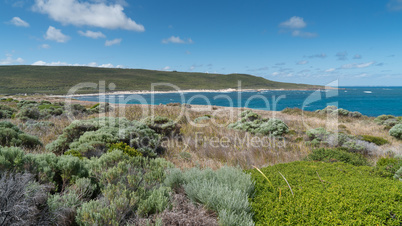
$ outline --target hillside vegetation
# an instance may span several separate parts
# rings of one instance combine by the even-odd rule
[[[201,73],[156,71],[152,70],[134,69],[124,69],[102,68],[87,67],[65,66],[1,66],[0,69],[0,93],[5,94],[28,93],[55,94],[66,94],[70,88],[79,83],[86,82],[91,82],[99,84],[99,81],[105,81],[107,86],[110,83],[114,83],[116,87],[115,91],[151,90],[151,83],[170,83],[175,85],[182,89],[218,89],[237,88],[239,79],[241,81],[243,89],[312,89],[318,87],[310,85],[276,82],[259,77],[245,74],[213,74]],[[157,86],[155,90],[163,91],[174,89],[168,86]],[[80,90],[79,93],[93,93],[99,91],[92,89]],[[106,90],[107,92],[112,90]]]
[[[227,226],[286,225],[402,225],[402,119],[388,114],[373,118],[331,106],[315,112],[304,112],[300,109],[285,109],[280,112],[221,107],[206,110],[206,106],[188,105],[121,105],[75,101],[72,105],[56,101],[64,98],[44,96],[10,96],[4,97],[0,96],[0,222],[5,225],[219,225]],[[238,116],[231,118],[231,111]]]

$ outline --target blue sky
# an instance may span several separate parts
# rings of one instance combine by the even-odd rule
[[[277,81],[316,84],[324,85],[338,78],[340,85],[382,85],[389,86],[402,85],[402,0],[373,1],[361,0],[346,1],[312,0],[243,1],[209,0],[198,1],[192,0],[140,0],[136,1],[114,0],[0,0],[0,65],[78,65],[100,67],[115,67],[219,73],[246,73]]]

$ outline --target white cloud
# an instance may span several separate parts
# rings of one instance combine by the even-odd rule
[[[99,64],[95,62],[91,62],[87,64],[77,64],[79,63],[72,64],[65,62],[58,61],[56,62],[51,62],[37,61],[32,64],[32,65],[39,66],[84,66],[91,67],[110,68],[124,68],[124,66],[123,65],[119,65],[115,66],[113,64],[107,63],[109,64],[105,64],[97,65]]]
[[[55,27],[49,26],[48,30],[47,31],[45,36],[44,37],[45,39],[54,41],[62,43],[66,42],[71,38],[68,36],[63,34],[60,29],[56,29]]]
[[[8,65],[17,64],[21,64],[25,61],[21,58],[14,59],[11,54],[6,54],[6,58],[4,59],[0,59],[0,65]]]
[[[353,58],[354,59],[361,59],[363,57],[359,54],[355,54]]]
[[[296,37],[311,38],[316,37],[317,35],[316,33],[306,32],[298,30],[294,30],[292,33],[292,36]]]
[[[28,27],[30,26],[29,23],[28,23],[20,18],[21,17],[13,17],[10,21],[10,23],[16,26],[24,27]]]
[[[314,54],[306,57],[311,58],[322,58],[322,59],[327,57],[328,56],[324,53],[319,53],[321,54]]]
[[[388,10],[393,11],[398,11],[402,10],[402,0],[390,0],[387,5]]]
[[[165,66],[167,67],[162,68],[162,70],[166,71],[171,69],[170,66]]]
[[[293,29],[300,29],[306,27],[307,25],[304,21],[304,19],[300,17],[294,16],[288,20],[281,23],[280,24],[279,26],[288,28]]]
[[[106,40],[105,42],[105,46],[110,46],[118,44],[120,44],[122,40],[121,38],[117,38],[117,39],[110,40]]]
[[[170,43],[183,44],[192,44],[193,42],[191,38],[189,38],[186,40],[181,39],[179,36],[175,37],[177,36],[172,36],[170,37],[162,40],[162,43],[166,44]]]
[[[79,34],[86,37],[95,39],[102,38],[106,38],[106,36],[101,32],[96,32],[88,30],[86,32],[80,31],[78,31]]]
[[[303,60],[305,61],[300,61],[296,63],[299,65],[303,65],[308,63],[310,61]]]
[[[336,56],[338,59],[339,60],[347,60],[347,55],[349,54],[345,51],[341,52],[338,52],[336,55]]]
[[[42,44],[40,47],[40,48],[45,49],[49,49],[50,47],[50,45],[46,44]]]
[[[370,76],[366,73],[364,73],[354,76],[356,78],[362,78]]]
[[[143,25],[137,23],[130,18],[128,18],[124,12],[123,4],[118,2],[114,4],[107,5],[105,1],[87,2],[83,2],[76,0],[35,0],[34,10],[44,14],[48,14],[50,18],[65,25],[71,24],[77,26],[90,26],[111,29],[122,29],[142,32],[145,30]]]
[[[330,68],[326,70],[324,71],[326,72],[332,72],[336,70],[335,68]]]
[[[373,61],[371,62],[363,63],[359,64],[355,63],[351,64],[346,64],[341,66],[342,69],[346,69],[361,68],[365,68],[370,66],[374,64],[375,62]]]

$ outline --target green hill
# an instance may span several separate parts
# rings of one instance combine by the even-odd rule
[[[275,82],[260,77],[244,74],[215,74],[180,72],[172,72],[137,69],[126,69],[104,68],[65,66],[0,66],[0,93],[5,94],[28,93],[55,94],[66,94],[71,87],[83,82],[91,82],[99,84],[99,81],[105,81],[107,86],[110,83],[114,83],[116,87],[115,91],[151,90],[151,83],[171,83],[183,89],[216,89],[237,88],[239,79],[242,83],[242,89],[312,89],[320,87],[311,85]],[[99,91],[89,88],[85,90],[81,89],[78,93],[93,93]],[[159,86],[154,89],[161,91],[174,89],[167,86]]]

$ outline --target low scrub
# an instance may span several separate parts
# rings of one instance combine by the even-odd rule
[[[254,198],[252,200],[252,207],[255,213],[254,219],[256,224],[269,225],[334,225],[338,224],[347,225],[399,225],[402,221],[402,210],[400,206],[402,199],[402,183],[372,175],[370,166],[354,166],[350,164],[339,163],[307,162],[293,162],[267,167],[260,170],[266,177],[256,170],[252,170],[252,177],[256,181]]]
[[[251,210],[248,199],[252,196],[254,189],[254,184],[249,175],[236,168],[224,167],[216,171],[209,169],[202,170],[195,168],[183,172],[178,169],[171,170],[164,183],[173,188],[183,187],[188,197],[194,202],[203,204],[207,208],[215,211],[218,213],[219,223],[222,225],[254,225],[252,218]]]
[[[381,158],[377,161],[376,166],[374,169],[375,174],[380,176],[383,177],[391,178],[395,176],[396,172],[402,167],[402,157],[400,156],[394,156],[396,157],[391,157]]]
[[[331,162],[331,163],[336,162],[340,162],[347,163],[352,165],[359,166],[368,165],[367,159],[362,156],[362,155],[355,153],[351,153],[341,149],[341,148],[336,149],[320,148],[321,149],[316,149],[312,151],[312,153],[307,156],[306,160],[310,161],[314,161]]]
[[[111,144],[122,142],[127,144],[145,156],[155,157],[159,153],[163,151],[160,142],[161,135],[157,133],[146,125],[138,121],[130,121],[124,118],[117,118],[107,117],[105,118],[96,118],[87,120],[75,121],[65,128],[62,135],[61,135],[53,142],[46,146],[47,149],[57,154],[62,154],[69,150],[74,150],[80,152],[85,157],[100,156],[108,150]]]
[[[277,136],[281,136],[289,132],[288,126],[281,120],[273,118],[269,119],[264,119],[259,115],[249,110],[245,110],[240,115],[241,119],[234,123],[228,125],[228,128],[248,132],[254,134],[268,135]]]
[[[354,112],[346,110],[347,109],[338,108],[335,106],[327,106],[327,107],[321,110],[317,110],[314,112],[321,114],[326,114],[337,115],[345,117],[349,117],[358,118],[362,117],[362,115],[360,112],[354,111]]]
[[[394,126],[390,129],[389,134],[390,135],[398,139],[402,139],[402,124],[398,124]]]
[[[0,124],[0,146],[18,146],[28,148],[34,148],[38,146],[41,146],[42,144],[37,137],[27,134],[22,131],[15,125],[10,122],[6,121],[1,121]]]
[[[376,144],[376,145],[381,146],[389,143],[389,141],[383,138],[369,135],[362,135],[361,138],[361,140]]]

